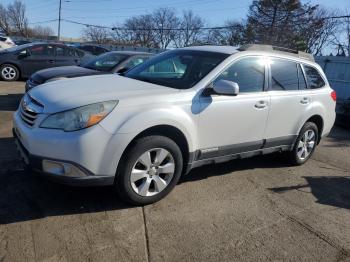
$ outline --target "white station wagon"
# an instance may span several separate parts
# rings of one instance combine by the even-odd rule
[[[205,46],[177,49],[160,54],[120,76],[114,75],[90,76],[47,83],[34,88],[25,95],[14,117],[14,134],[19,149],[26,163],[33,169],[62,182],[74,185],[114,185],[121,196],[132,204],[143,205],[158,201],[169,193],[177,183],[180,177],[197,166],[281,151],[288,156],[292,164],[301,165],[310,158],[321,138],[329,133],[335,120],[336,94],[330,87],[322,70],[314,61],[312,55],[300,52],[288,52],[284,49],[261,45],[249,45],[239,48],[220,46]]]

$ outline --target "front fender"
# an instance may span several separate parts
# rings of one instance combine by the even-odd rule
[[[101,124],[105,129],[113,134],[133,134],[132,137],[135,137],[145,130],[158,125],[167,125],[172,126],[178,129],[183,133],[187,140],[190,152],[193,152],[197,147],[197,141],[196,128],[198,120],[198,115],[192,115],[190,107],[188,111],[175,105],[162,108],[151,108],[144,110],[140,110],[134,111],[130,108],[119,108],[112,116],[108,117],[107,121],[102,121]]]

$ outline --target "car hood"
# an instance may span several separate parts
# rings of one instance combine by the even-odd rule
[[[41,84],[46,82],[47,80],[55,78],[67,77],[68,78],[85,76],[103,74],[108,74],[107,72],[103,72],[78,66],[64,66],[60,67],[57,67],[41,70],[35,73],[31,76],[32,81],[36,83],[37,84]]]
[[[179,90],[128,78],[114,74],[108,75],[90,76],[55,81],[44,84],[37,88],[32,89],[28,93],[32,98],[44,106],[44,113],[50,114],[86,105],[104,101],[115,100],[119,100],[119,106],[124,106],[139,105],[143,103],[152,103],[157,96],[162,96],[166,94],[170,94],[179,93]]]

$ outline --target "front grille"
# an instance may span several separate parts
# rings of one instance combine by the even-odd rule
[[[22,100],[20,106],[20,114],[21,118],[26,124],[30,126],[34,126],[36,120],[39,113],[41,113],[44,107],[42,107],[44,106],[32,98],[27,94]]]

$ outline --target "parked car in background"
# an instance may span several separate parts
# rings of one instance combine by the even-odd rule
[[[337,124],[348,127],[350,127],[350,97],[349,97],[346,99],[342,100],[340,104],[338,105],[337,106]]]
[[[79,49],[94,55],[99,55],[111,51],[103,47],[95,45],[77,45],[79,46],[75,46]]]
[[[321,68],[315,62],[311,55],[301,52],[284,52],[271,46],[252,45],[239,48],[220,46],[203,46],[178,49],[165,52],[126,72],[124,76],[114,75],[90,76],[48,83],[27,92],[14,116],[14,134],[16,143],[24,160],[31,168],[59,181],[73,185],[114,185],[120,196],[133,204],[139,205],[150,204],[163,198],[174,188],[181,176],[186,174],[193,168],[204,165],[277,152],[284,152],[292,165],[302,165],[311,157],[321,139],[329,133],[335,120],[335,93],[331,88]]]
[[[15,42],[9,37],[5,36],[0,36],[0,42],[4,43],[11,47],[16,46]]]
[[[336,114],[337,114],[336,123],[340,125],[350,127],[350,57],[342,56],[320,56],[315,59],[320,65],[323,69],[329,81],[331,86],[337,93],[337,97]]]
[[[8,44],[4,42],[1,42],[0,40],[0,51],[3,50],[13,47],[13,46]]]
[[[75,65],[86,62],[95,56],[88,54],[81,50],[63,45],[64,44],[42,43],[31,43],[26,45],[17,46],[4,50],[0,52],[0,78],[5,81],[16,81],[19,77],[26,78],[30,77],[33,73],[46,68],[62,66]]]
[[[121,73],[126,71],[142,63],[148,59],[153,54],[140,52],[112,51],[101,55],[86,63],[79,66],[72,66],[58,67],[47,69],[42,70],[35,73],[29,78],[27,82],[25,87],[26,91],[27,91],[38,85],[42,84],[48,81],[58,80],[65,78],[71,78],[91,75]]]
[[[17,46],[31,43],[31,41],[27,40],[16,40],[14,41]]]

